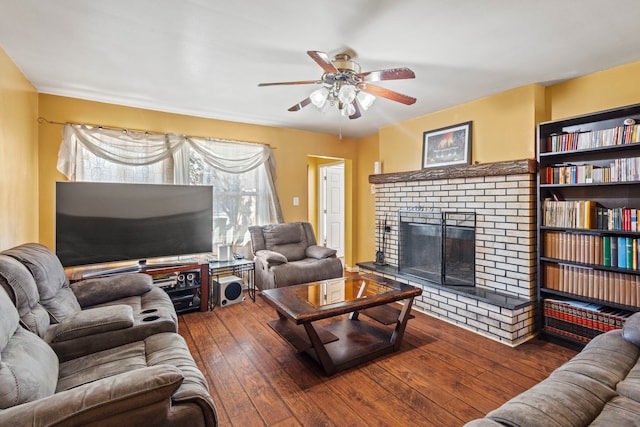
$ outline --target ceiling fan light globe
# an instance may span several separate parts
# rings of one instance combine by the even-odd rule
[[[360,91],[357,95],[358,102],[359,102],[362,109],[366,111],[372,105],[376,98],[375,96],[365,92]]]
[[[355,112],[355,106],[352,104],[345,104],[341,110],[341,115],[347,117],[353,115]]]
[[[326,87],[322,87],[312,92],[309,97],[313,105],[320,109],[326,104],[327,99],[329,92]]]
[[[338,94],[338,99],[342,102],[346,104],[351,104],[354,100],[356,96],[356,90],[354,86],[350,84],[346,84],[341,86],[339,91]]]

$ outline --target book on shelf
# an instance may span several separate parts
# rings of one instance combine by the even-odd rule
[[[615,329],[620,329],[632,313],[629,311],[610,308],[599,304],[569,300],[547,298],[543,300],[543,313],[545,317],[545,327],[554,332],[569,336],[580,341],[587,341],[600,334]]]
[[[552,227],[586,229],[595,229],[615,231],[627,231],[638,232],[638,218],[640,218],[640,213],[637,208],[621,207],[607,208],[592,200],[555,200],[550,197],[543,199],[542,210],[543,225]]]
[[[591,234],[586,232],[576,232],[552,231],[544,231],[543,238],[543,256],[563,261],[633,270],[637,270],[640,263],[640,238],[628,236],[615,236]]]
[[[569,228],[582,228],[586,229],[595,228],[596,224],[597,214],[596,208],[598,204],[594,201],[586,200],[553,200],[547,197],[543,202],[543,225],[547,226]]]
[[[541,174],[544,176],[544,184],[557,184],[561,185],[572,184],[585,184],[600,183],[623,182],[633,182],[640,181],[640,157],[626,158],[616,159],[612,161],[607,165],[601,165],[593,163],[574,164],[568,163],[557,164],[552,166],[546,166]]]
[[[611,236],[602,236],[603,260],[603,265],[606,266],[610,267],[611,265],[611,246],[610,242],[611,240]]]
[[[563,132],[551,134],[547,137],[547,152],[558,152],[575,150],[599,148],[603,147],[630,144],[640,142],[640,124],[635,124],[631,125],[623,125],[608,129],[589,131],[583,131]]]
[[[640,306],[640,276],[626,273],[601,270],[575,265],[545,263],[543,268],[544,282],[543,288],[602,301],[635,307]]]

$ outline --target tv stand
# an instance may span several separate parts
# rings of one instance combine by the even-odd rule
[[[136,264],[106,269],[98,269],[91,271],[78,271],[70,275],[70,281],[77,281],[86,279],[111,276],[120,274],[143,273],[152,277],[155,286],[160,288],[168,294],[174,306],[176,313],[181,314],[193,311],[208,311],[210,298],[209,283],[209,264],[187,260],[146,264],[146,260],[142,260]]]
[[[176,267],[180,267],[197,265],[199,263],[194,260],[180,260],[172,261],[147,263],[147,259],[141,259],[135,264],[111,268],[105,269],[98,269],[91,271],[84,271],[80,274],[82,279],[86,279],[94,277],[100,277],[121,274],[135,273],[140,272],[145,273],[151,271]]]
[[[209,263],[202,264],[195,262],[181,262],[177,263],[173,263],[149,264],[140,270],[140,272],[151,276],[155,286],[164,290],[169,296],[173,302],[176,313],[180,314],[193,311],[209,311]]]
[[[161,262],[147,263],[146,260],[140,260],[138,263],[139,271],[144,272],[152,270],[163,269],[175,267],[191,266],[199,263],[194,260],[179,260],[175,261]]]

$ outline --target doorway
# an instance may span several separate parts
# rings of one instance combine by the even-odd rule
[[[345,250],[345,173],[344,162],[339,162],[320,165],[319,170],[320,185],[319,192],[319,244],[336,250],[339,258],[344,257]]]

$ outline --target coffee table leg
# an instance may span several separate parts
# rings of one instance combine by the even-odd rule
[[[413,302],[413,297],[405,300],[396,325],[391,337],[391,342],[394,351],[398,351],[401,344],[404,332],[406,327]]]
[[[313,348],[318,359],[324,371],[327,376],[333,375],[336,371],[335,370],[335,366],[322,341],[319,336],[317,332],[311,323],[305,323],[304,326]]]

